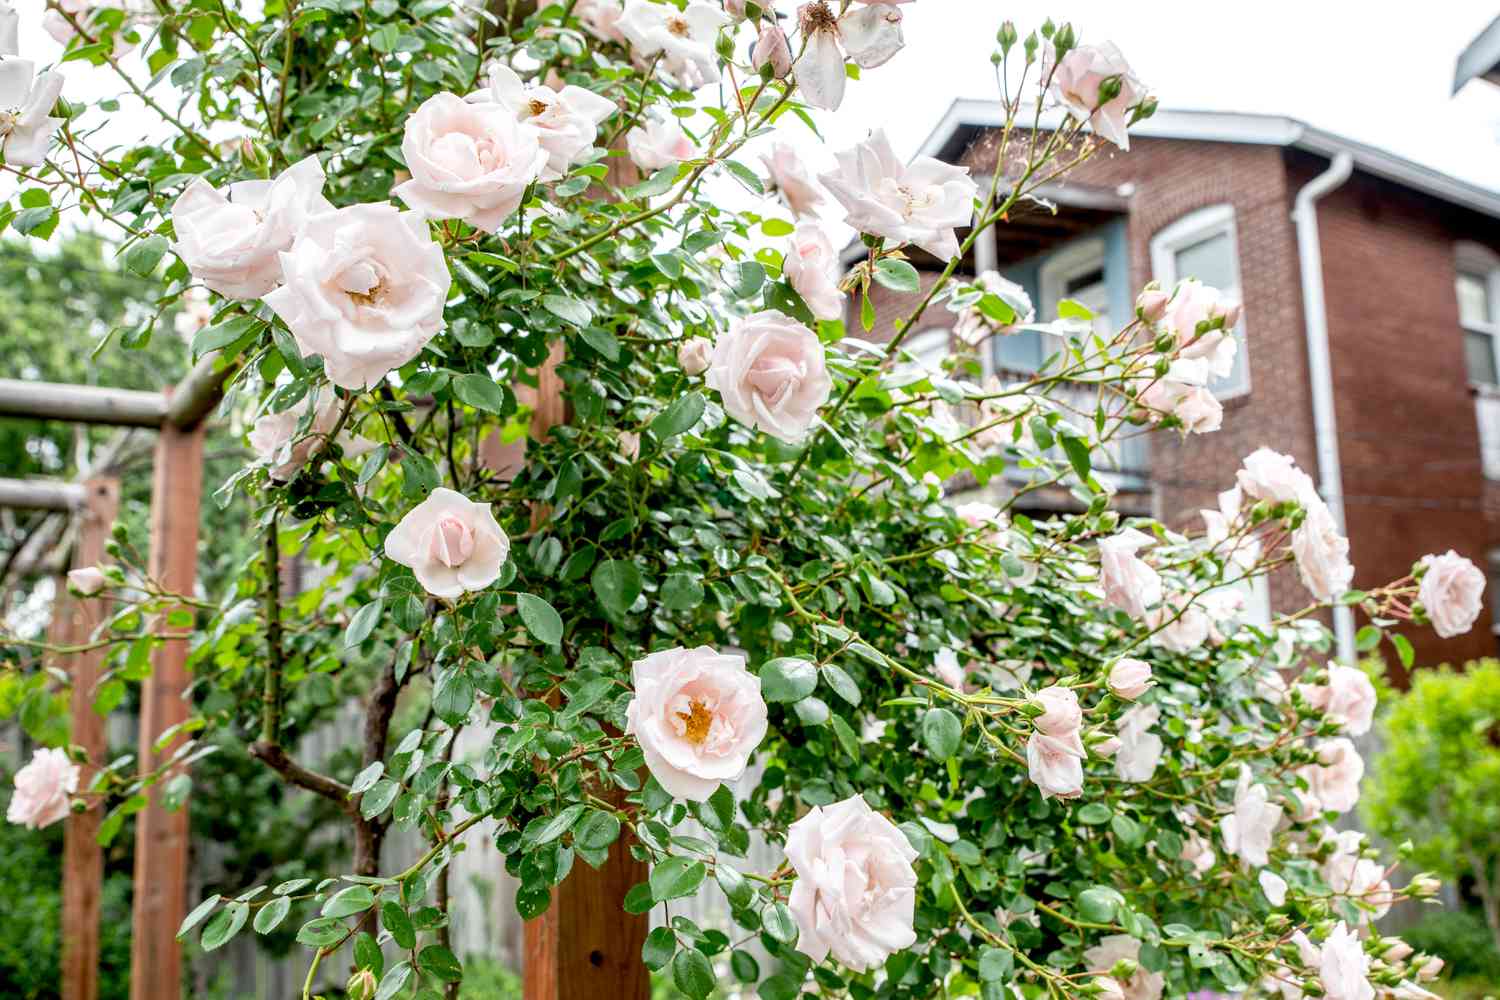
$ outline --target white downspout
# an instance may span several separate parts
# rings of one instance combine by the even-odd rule
[[[1317,214],[1317,201],[1343,184],[1353,171],[1352,155],[1342,151],[1335,154],[1329,167],[1301,188],[1295,198],[1292,216],[1297,235],[1320,491],[1328,505],[1339,531],[1347,535],[1329,344],[1327,315]],[[1341,604],[1332,609],[1338,659],[1350,665],[1356,661],[1355,629],[1352,608]]]

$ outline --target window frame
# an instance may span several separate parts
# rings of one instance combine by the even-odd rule
[[[1177,256],[1182,250],[1217,235],[1227,235],[1232,252],[1231,269],[1234,276],[1233,287],[1218,290],[1242,303],[1245,299],[1235,209],[1231,203],[1219,203],[1194,210],[1165,226],[1152,237],[1149,246],[1153,277],[1167,290],[1174,288],[1178,280]],[[1233,331],[1238,341],[1238,349],[1243,361],[1243,377],[1238,384],[1209,386],[1216,399],[1225,401],[1248,396],[1253,388],[1246,321],[1243,309],[1240,319]]]
[[[1468,367],[1467,350],[1465,346],[1465,381],[1471,389],[1491,395],[1500,394],[1500,255],[1478,244],[1462,242],[1455,247],[1454,288],[1455,309],[1458,309],[1459,330],[1465,337],[1471,333],[1490,337],[1492,358],[1496,372],[1496,383],[1477,382],[1471,377]],[[1478,279],[1485,287],[1490,316],[1486,323],[1474,325],[1465,321],[1458,304],[1457,279],[1464,275]]]

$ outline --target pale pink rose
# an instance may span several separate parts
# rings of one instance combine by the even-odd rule
[[[451,280],[444,254],[420,215],[384,203],[355,205],[311,217],[290,251],[281,255],[284,284],[263,298],[289,328],[303,356],[323,356],[328,379],[341,388],[355,390],[371,387],[392,370],[412,360],[444,326],[443,312]]]
[[[180,302],[180,308],[173,320],[175,332],[189,344],[199,331],[210,324],[215,310],[208,292],[201,287],[193,286],[185,292]],[[279,260],[276,271],[279,277]]]
[[[627,733],[636,736],[651,774],[670,795],[694,801],[705,801],[726,781],[738,780],[768,730],[767,709],[758,678],[747,670],[744,655],[701,646],[693,648],[674,647],[652,653],[632,664],[634,696],[627,707]]]
[[[1339,737],[1323,742],[1318,749],[1319,764],[1305,766],[1301,772],[1308,782],[1311,790],[1323,809],[1344,813],[1352,809],[1359,799],[1359,785],[1364,773],[1364,763],[1353,743],[1347,738]]]
[[[649,57],[662,54],[661,68],[690,89],[719,81],[720,74],[715,46],[721,29],[731,23],[731,18],[715,5],[704,0],[691,0],[682,11],[671,4],[656,3],[651,0],[627,0],[619,26],[638,56]]]
[[[640,444],[640,436],[636,433],[622,430],[617,436],[617,442],[620,454],[631,462],[635,461],[639,458]]]
[[[824,230],[815,222],[804,222],[799,224],[789,241],[783,260],[783,273],[816,318],[829,321],[840,319],[844,315],[845,297],[838,285],[840,268],[838,255]]]
[[[1220,831],[1227,850],[1240,858],[1246,867],[1262,867],[1270,861],[1268,855],[1276,827],[1282,818],[1283,806],[1271,803],[1268,789],[1264,784],[1253,783],[1250,769],[1245,765],[1241,765],[1234,803],[1233,812],[1220,819]]]
[[[1436,980],[1440,974],[1445,964],[1444,960],[1438,956],[1429,955],[1421,957],[1421,963],[1417,970],[1419,980],[1428,982]]]
[[[813,214],[826,200],[808,173],[804,164],[793,147],[778,141],[772,147],[770,154],[762,154],[761,158],[768,171],[772,183],[795,216]]]
[[[1322,943],[1318,969],[1318,978],[1325,992],[1326,1000],[1373,1000],[1375,992],[1369,981],[1370,962],[1359,936],[1341,921]]]
[[[59,0],[58,9],[49,8],[43,13],[42,28],[59,44],[67,46],[81,36],[73,21],[83,27],[86,32],[97,37],[106,26],[98,20],[98,12],[107,9],[121,9],[124,5],[120,0]],[[129,17],[116,29],[111,54],[116,59],[122,58],[136,47],[127,37],[130,27]],[[64,13],[72,15],[72,22]]]
[[[945,261],[957,256],[960,248],[954,228],[971,224],[977,186],[965,167],[958,167],[921,155],[906,166],[899,160],[883,130],[876,130],[863,142],[836,155],[838,170],[819,175],[824,185],[845,208],[847,224],[858,231],[899,243],[912,243]]]
[[[1109,976],[1099,976],[1090,981],[1095,991],[1094,995],[1100,1000],[1125,1000],[1125,994],[1122,986],[1119,981]]]
[[[774,21],[767,19],[761,26],[757,41],[751,52],[751,64],[759,71],[769,67],[773,77],[784,80],[790,72],[792,65],[792,56],[786,35]]]
[[[653,116],[645,121],[644,125],[631,128],[626,135],[627,148],[631,160],[644,171],[650,172],[666,168],[697,157],[702,153],[675,117]]]
[[[1162,289],[1157,283],[1153,282],[1147,285],[1138,296],[1135,305],[1138,316],[1145,322],[1149,324],[1159,323],[1166,314],[1168,305],[1172,294]]]
[[[321,447],[325,438],[336,424],[342,407],[338,398],[326,385],[287,409],[276,413],[264,414],[256,420],[247,438],[258,460],[267,464],[270,478],[281,483],[291,480],[306,463],[314,450]],[[373,442],[342,432],[337,441],[347,456],[362,454],[373,448]],[[313,409],[313,416],[303,435],[296,434],[309,410]]]
[[[1126,657],[1120,659],[1111,667],[1107,679],[1107,686],[1115,696],[1124,700],[1133,701],[1141,696],[1153,686],[1152,668],[1147,662],[1138,659]]]
[[[1043,712],[1033,718],[1033,724],[1038,731],[1081,749],[1082,710],[1075,692],[1070,688],[1053,684],[1037,692],[1031,699]]]
[[[29,762],[14,775],[15,790],[8,805],[6,817],[8,822],[34,829],[42,828],[66,817],[70,810],[70,797],[77,789],[81,772],[62,749],[42,748],[36,751]]]
[[[798,876],[787,902],[800,931],[797,949],[819,963],[830,954],[845,967],[862,972],[880,965],[891,955],[911,946],[918,940],[913,928],[917,879],[912,863],[919,855],[901,831],[887,818],[873,811],[859,794],[829,806],[815,807],[789,827],[784,853]]]
[[[1200,877],[1212,869],[1217,862],[1217,857],[1210,842],[1196,832],[1190,832],[1185,841],[1178,859],[1188,863],[1192,866],[1196,874]]]
[[[684,373],[690,376],[697,376],[707,371],[711,364],[713,353],[713,343],[705,337],[692,337],[680,343],[677,353],[677,360]]]
[[[1158,603],[1162,597],[1161,579],[1157,572],[1136,554],[1138,550],[1152,544],[1152,538],[1135,529],[1127,529],[1099,541],[1101,583],[1104,588],[1104,602],[1106,606],[1120,609],[1135,618],[1143,618],[1148,607]]]
[[[414,210],[429,219],[461,219],[484,232],[494,233],[518,207],[528,186],[540,177],[552,156],[542,145],[539,128],[517,120],[515,113],[504,104],[493,101],[474,102],[446,92],[430,96],[407,118],[401,149],[412,178],[396,187],[392,192]]]
[[[1413,954],[1413,948],[1406,942],[1396,939],[1394,944],[1390,945],[1380,956],[1388,963],[1401,962]]]
[[[746,0],[723,0],[723,5],[726,13],[732,17],[738,19],[743,19],[747,17]]]
[[[1223,406],[1206,386],[1208,376],[1207,363],[1201,360],[1179,359],[1171,362],[1166,373],[1158,378],[1154,374],[1137,379],[1142,385],[1136,401],[1147,410],[1146,416],[1155,424],[1168,416],[1177,417],[1186,433],[1213,433],[1222,426]]]
[[[1216,645],[1221,644],[1237,630],[1239,621],[1245,610],[1247,602],[1244,592],[1237,589],[1230,590],[1216,590],[1202,595],[1197,599],[1209,623],[1208,636],[1209,641]]]
[[[1152,642],[1172,652],[1187,653],[1201,647],[1208,638],[1212,629],[1212,621],[1199,604],[1187,604],[1185,595],[1171,597],[1145,617],[1147,625],[1155,631],[1151,638]]]
[[[1002,324],[996,322],[982,312],[978,301],[958,311],[953,335],[969,346],[977,346],[992,334],[1004,335],[1015,331],[1021,325],[1032,322],[1035,317],[1034,307],[1024,288],[995,271],[991,270],[981,273],[974,283],[988,295],[993,295],[1009,306],[1016,316],[1013,322]]]
[[[797,84],[806,103],[830,111],[837,110],[843,100],[847,77],[845,54],[862,68],[873,68],[889,61],[904,45],[901,12],[893,6],[882,4],[851,10],[838,18],[825,0],[815,0],[798,8],[798,21],[805,44],[795,66]]]
[[[222,192],[196,177],[172,206],[172,219],[176,237],[174,248],[197,280],[226,298],[243,300],[264,297],[282,281],[281,253],[290,249],[311,216],[334,210],[322,193],[325,175],[315,154],[292,165],[274,179],[235,182]]]
[[[1082,793],[1082,762],[1085,754],[1080,742],[1046,735],[1038,731],[1030,736],[1027,743],[1028,777],[1039,789],[1043,798],[1074,798]]]
[[[1005,526],[1004,514],[999,508],[992,504],[982,501],[969,501],[955,506],[954,513],[967,528],[975,529],[987,526],[1001,528]]]
[[[1179,358],[1204,360],[1212,376],[1223,378],[1231,375],[1238,344],[1232,333],[1241,313],[1240,303],[1224,296],[1220,291],[1190,278],[1179,282],[1162,320],[1162,327],[1175,335]]]
[[[1263,869],[1257,876],[1258,884],[1272,906],[1278,908],[1284,905],[1288,886],[1284,879],[1269,869]]]
[[[1084,960],[1090,971],[1106,974],[1121,960],[1129,960],[1137,963],[1137,970],[1128,980],[1121,983],[1126,1000],[1160,1000],[1165,986],[1164,976],[1160,973],[1149,971],[1139,963],[1141,941],[1128,935],[1119,934],[1102,936],[1098,944],[1084,951]]]
[[[758,428],[785,442],[795,445],[805,438],[830,393],[832,383],[826,367],[824,347],[810,329],[778,311],[766,310],[733,320],[715,344],[712,364],[706,375],[707,386],[720,392],[724,408],[731,417],[748,426]]]
[[[1365,922],[1372,916],[1377,920],[1389,911],[1393,895],[1384,867],[1376,861],[1363,856],[1365,845],[1363,834],[1356,830],[1342,830],[1331,836],[1333,850],[1321,866],[1320,873],[1333,894],[1361,899],[1375,908],[1372,914],[1361,912],[1361,921]]]
[[[1098,46],[1084,45],[1069,50],[1054,68],[1049,44],[1041,78],[1049,83],[1049,93],[1077,118],[1089,122],[1096,133],[1123,150],[1130,148],[1127,129],[1131,109],[1146,97],[1146,91],[1114,43],[1108,42]],[[1106,101],[1100,90],[1110,79],[1119,82],[1118,94]]]
[[[1221,554],[1232,564],[1243,571],[1248,571],[1258,562],[1261,552],[1260,544],[1255,538],[1236,533],[1235,529],[1239,522],[1243,496],[1241,488],[1237,486],[1218,494],[1218,510],[1203,509],[1199,511],[1205,526],[1205,539],[1213,550],[1225,549]]]
[[[1486,587],[1485,575],[1471,562],[1451,549],[1443,555],[1426,555],[1421,562],[1427,568],[1420,584],[1418,598],[1439,637],[1450,638],[1469,632],[1481,611]]]
[[[573,9],[574,15],[588,32],[601,41],[606,42],[625,42],[626,38],[620,26],[624,11],[621,0],[578,0]]]
[[[50,71],[35,75],[35,65],[31,60],[9,57],[0,61],[0,143],[6,164],[15,167],[38,167],[45,161],[51,137],[65,119],[50,114],[56,104],[64,83],[64,77],[59,73]]]
[[[520,121],[536,129],[538,142],[549,157],[539,176],[542,181],[559,179],[592,149],[601,123],[618,110],[613,102],[581,86],[567,85],[559,91],[538,83],[527,83],[507,65],[496,63],[490,69],[488,88],[466,96],[469,103],[496,103],[506,108]]]
[[[1137,704],[1122,714],[1117,725],[1117,734],[1121,744],[1113,759],[1116,775],[1122,780],[1140,783],[1151,779],[1163,753],[1163,742],[1151,729],[1159,719],[1160,711],[1155,705],[1141,705]]]
[[[1369,732],[1377,702],[1377,694],[1367,675],[1360,669],[1338,663],[1330,663],[1328,669],[1329,680],[1325,685],[1299,685],[1299,690],[1311,705],[1322,710],[1328,718],[1341,726],[1343,731],[1351,735],[1362,735]]]
[[[1354,568],[1348,558],[1349,540],[1339,532],[1331,511],[1321,499],[1314,497],[1305,501],[1306,513],[1303,523],[1292,533],[1291,546],[1302,583],[1317,600],[1327,602],[1335,601],[1348,590],[1352,582]]]
[[[945,646],[934,655],[933,664],[933,672],[943,684],[955,690],[962,691],[966,685],[967,672],[960,662],[955,650]]]
[[[95,565],[72,570],[67,573],[67,580],[69,588],[78,594],[86,597],[96,595],[104,589],[108,582],[103,572]]]
[[[1090,746],[1091,753],[1102,759],[1111,759],[1116,755],[1123,745],[1118,736],[1110,736]]]
[[[464,593],[482,590],[497,580],[510,551],[509,539],[492,514],[490,503],[477,503],[450,489],[440,487],[433,490],[429,497],[406,514],[386,538],[384,545],[386,557],[410,568],[418,581],[428,593],[440,598],[455,599]]]
[[[1254,500],[1263,500],[1273,504],[1289,502],[1305,503],[1318,494],[1309,476],[1297,468],[1291,457],[1262,446],[1246,457],[1241,468],[1236,475],[1238,484],[1244,495]]]

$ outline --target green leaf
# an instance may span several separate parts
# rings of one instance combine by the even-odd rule
[[[409,950],[415,946],[415,932],[409,917],[404,909],[395,900],[389,900],[382,904],[380,913],[382,926],[389,932],[396,945],[404,950]]]
[[[862,699],[858,685],[846,671],[836,665],[830,664],[823,667],[822,676],[825,683],[841,698],[852,706],[857,706]]]
[[[874,269],[874,277],[877,283],[893,291],[904,293],[914,293],[920,290],[920,278],[916,269],[907,261],[894,258],[884,258],[876,262]]]
[[[1073,469],[1080,479],[1088,480],[1091,469],[1091,459],[1089,446],[1083,439],[1067,435],[1062,435],[1060,441]]]
[[[784,657],[771,660],[763,665],[760,671],[762,697],[768,702],[796,702],[810,695],[817,685],[818,671],[814,664],[800,658]]]
[[[1061,299],[1057,305],[1057,314],[1060,319],[1069,319],[1092,320],[1095,315],[1089,308],[1076,300],[1068,299]]]
[[[684,994],[693,1000],[705,1000],[715,988],[715,978],[712,967],[706,956],[695,948],[688,947],[678,951],[671,964],[673,984]]]
[[[233,938],[244,926],[249,914],[249,905],[245,902],[237,901],[229,904],[217,913],[205,926],[200,939],[200,945],[206,951],[215,950]]]
[[[351,794],[361,793],[368,790],[384,773],[384,762],[376,761],[358,773],[350,786]]]
[[[466,720],[473,705],[475,694],[475,685],[464,670],[456,668],[443,671],[433,691],[433,710],[442,720],[450,725],[458,725]]]
[[[254,317],[241,315],[232,317],[220,323],[205,327],[195,334],[192,344],[192,353],[195,358],[201,357],[208,352],[226,347],[264,327],[263,323]]]
[[[218,894],[213,894],[206,898],[190,911],[182,922],[176,934],[177,941],[184,940],[187,933],[191,930],[207,916],[221,900],[222,896]]]
[[[798,927],[788,907],[784,904],[776,902],[765,907],[762,913],[762,925],[766,933],[779,942],[786,945],[794,945],[798,937]]]
[[[1105,802],[1090,802],[1079,808],[1076,815],[1079,822],[1085,825],[1102,825],[1110,820],[1112,813],[1112,808]]]
[[[162,235],[153,235],[135,243],[125,252],[124,261],[126,267],[140,276],[149,277],[169,248],[169,241]]]
[[[637,184],[627,188],[623,193],[627,199],[641,199],[654,197],[664,193],[672,187],[678,174],[678,169],[675,165],[655,171],[651,176]]]
[[[592,588],[602,607],[614,617],[623,617],[642,592],[643,582],[639,571],[631,561],[614,559],[602,562],[595,567],[591,576]]]
[[[420,969],[444,982],[457,982],[463,978],[462,964],[449,949],[440,945],[430,945],[420,951],[418,957],[418,965]]]
[[[546,820],[535,820],[526,830],[529,835],[533,825],[540,822],[540,826],[532,841],[536,847],[554,841],[571,829],[586,808],[582,803],[573,803]]]
[[[1359,652],[1370,652],[1379,646],[1382,634],[1380,629],[1373,625],[1365,625],[1358,630],[1356,637],[1356,645]]]
[[[390,968],[382,978],[374,1000],[393,1000],[405,987],[414,972],[409,962],[403,961]]]
[[[384,599],[378,599],[361,607],[353,616],[344,637],[344,649],[355,648],[365,641],[379,622],[384,606]]]
[[[642,947],[642,961],[648,968],[654,971],[661,969],[670,962],[677,948],[677,937],[670,927],[657,927],[651,931]]]
[[[556,646],[561,643],[564,632],[562,620],[551,604],[539,597],[528,593],[517,593],[517,608],[524,624],[530,634],[539,641],[550,646]]]
[[[715,867],[715,879],[733,907],[746,907],[754,897],[754,888],[746,878],[735,868],[721,860]]]
[[[505,411],[506,403],[505,391],[487,375],[480,373],[467,373],[453,378],[452,385],[455,396],[464,403],[480,410],[498,415]]]
[[[761,222],[762,232],[769,237],[781,237],[790,235],[795,232],[795,226],[788,221],[778,218],[767,218]]]
[[[612,813],[595,810],[581,823],[575,832],[574,842],[577,846],[594,850],[603,850],[613,844],[618,837],[621,829],[620,820]]]
[[[650,428],[657,438],[664,441],[681,434],[693,428],[701,418],[707,404],[701,392],[692,391],[672,402],[651,421]]]
[[[593,315],[592,309],[581,300],[555,294],[542,295],[541,304],[546,310],[561,319],[577,327],[585,327],[592,321]]]
[[[364,885],[352,885],[335,894],[324,905],[321,912],[322,917],[337,919],[364,912],[374,905],[375,898],[370,888]]]
[[[1391,643],[1395,648],[1403,668],[1410,669],[1414,663],[1414,649],[1411,642],[1403,635],[1396,633],[1391,633],[1389,638]]]
[[[279,896],[272,899],[257,912],[253,922],[254,931],[259,934],[268,934],[281,924],[291,909],[292,901],[288,896]]]
[[[369,819],[383,812],[395,799],[401,790],[400,785],[387,779],[381,779],[368,791],[362,794],[360,805],[361,814],[365,819]]]
[[[681,611],[689,610],[702,604],[705,594],[703,586],[696,577],[687,573],[674,573],[666,577],[660,592],[661,603],[670,610]]]
[[[1123,900],[1118,892],[1110,887],[1094,886],[1078,894],[1075,901],[1080,915],[1087,921],[1098,923],[1112,923]]]
[[[673,855],[652,867],[649,880],[653,897],[658,902],[691,895],[696,891],[706,875],[706,869],[704,863]]]
[[[920,734],[924,744],[932,755],[938,759],[946,759],[955,755],[960,745],[962,736],[962,724],[958,717],[946,708],[934,707],[925,711],[920,724]]]
[[[1009,950],[993,947],[985,947],[980,953],[978,965],[978,974],[981,982],[1005,982],[1013,975],[1014,956]]]

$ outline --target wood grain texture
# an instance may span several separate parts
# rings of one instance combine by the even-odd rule
[[[103,852],[96,839],[102,817],[99,807],[70,815],[65,825],[61,941],[61,1000],[97,1000],[99,987],[100,928]],[[70,675],[71,742],[85,750],[89,761],[81,770],[79,786],[81,791],[92,781],[97,763],[105,760],[108,752],[103,718],[93,710],[93,696],[103,669],[105,650],[97,649],[66,656],[60,664]],[[119,506],[119,480],[97,476],[86,481],[73,562],[75,569],[105,564],[105,550]],[[69,596],[59,598],[57,618],[64,620],[69,644],[85,643],[108,612],[106,599],[99,598],[76,599]]]
[[[134,875],[131,1000],[176,1000],[181,994],[181,953],[175,934],[187,910],[187,881],[189,858],[189,825],[188,806],[171,813],[161,807],[159,797],[163,782],[154,788],[149,805],[137,815]],[[167,425],[161,429],[156,451],[151,508],[150,575],[165,588],[178,594],[190,594],[195,586],[202,488],[204,430],[182,431]],[[180,629],[184,638],[166,641],[155,653],[152,673],[143,686],[140,725],[139,758],[143,766],[158,759],[152,746],[163,731],[187,718],[190,709],[184,695],[190,679],[186,667],[188,629]],[[171,755],[175,742],[160,756]]]

